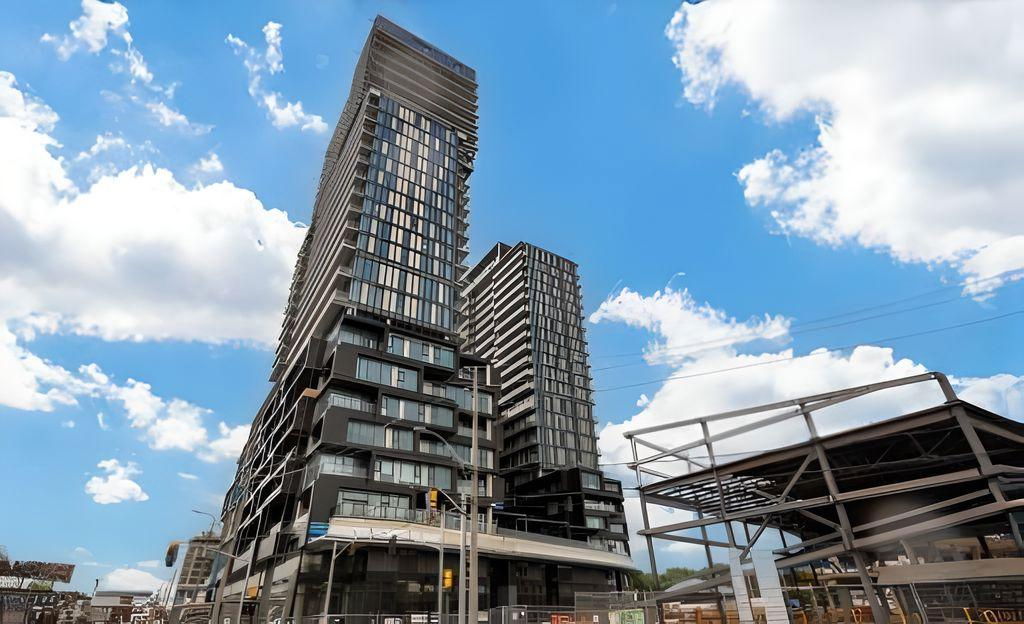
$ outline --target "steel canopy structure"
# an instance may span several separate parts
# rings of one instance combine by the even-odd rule
[[[944,374],[930,373],[634,430],[625,434],[632,446],[644,526],[652,570],[657,577],[655,539],[700,545],[705,551],[708,568],[663,593],[661,601],[716,601],[724,617],[724,596],[736,601],[740,621],[753,621],[752,607],[764,606],[766,621],[786,621],[797,600],[850,610],[851,591],[871,610],[872,622],[889,623],[890,611],[917,615],[923,622],[944,620],[954,609],[1024,608],[1024,546],[1016,513],[1024,506],[1024,426],[959,399]],[[944,399],[937,405],[907,414],[874,414],[872,424],[824,435],[819,434],[819,412],[878,392],[936,382]],[[754,452],[723,462],[715,456],[742,436],[761,436],[781,428],[788,434],[801,430],[806,439],[777,449]],[[693,512],[692,519],[659,526],[651,525],[650,505]],[[928,598],[941,583],[944,597]],[[949,598],[970,582],[963,598]]]

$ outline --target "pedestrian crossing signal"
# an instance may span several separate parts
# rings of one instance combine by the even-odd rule
[[[443,569],[443,589],[449,590],[453,587],[453,569]]]

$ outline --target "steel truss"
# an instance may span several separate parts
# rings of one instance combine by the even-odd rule
[[[985,549],[985,535],[1010,533],[1020,556],[1024,546],[1014,511],[1024,506],[1024,426],[960,400],[943,373],[929,373],[632,430],[624,435],[631,442],[644,526],[638,533],[646,538],[653,577],[658,579],[655,539],[702,545],[708,568],[663,594],[662,601],[715,598],[724,613],[721,590],[731,583],[728,566],[714,560],[713,550],[725,550],[743,562],[769,530],[777,532],[783,547],[772,549],[777,569],[783,573],[810,564],[816,579],[821,564],[847,571],[863,591],[876,624],[889,624],[889,600],[880,590],[879,569],[902,558],[920,566],[928,558],[919,556],[939,539],[972,537]],[[931,382],[937,383],[945,401],[937,406],[829,435],[819,435],[815,414],[821,410],[884,390]],[[716,444],[793,420],[804,424],[806,441],[726,462],[716,459]],[[694,512],[691,520],[652,527],[650,505]],[[684,430],[699,428],[700,436],[686,440]],[[700,461],[690,455],[696,449],[705,451]],[[711,423],[729,428],[712,434]],[[747,589],[732,588],[737,596]]]

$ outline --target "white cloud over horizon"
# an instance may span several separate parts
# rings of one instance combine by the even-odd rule
[[[145,591],[155,592],[167,582],[147,571],[136,568],[122,567],[113,570],[100,579],[99,588],[105,590]]]
[[[236,55],[241,56],[249,77],[248,92],[255,102],[267,111],[267,115],[275,129],[284,129],[298,126],[302,131],[308,131],[319,134],[327,131],[328,127],[322,116],[305,112],[301,101],[289,102],[278,92],[269,90],[263,85],[265,77],[284,71],[282,49],[281,24],[271,21],[262,28],[267,46],[262,54],[243,40],[232,34],[228,34],[225,41],[231,46]]]
[[[673,60],[682,73],[685,98],[693,104],[711,109],[724,89],[735,86],[759,107],[766,123],[777,124],[814,116],[818,131],[817,142],[793,153],[775,149],[741,167],[737,176],[749,205],[766,208],[780,232],[802,236],[826,245],[852,244],[884,251],[900,262],[950,265],[970,281],[1024,268],[1024,211],[1009,208],[1024,202],[1024,180],[1017,173],[1024,164],[1024,110],[1017,104],[1024,95],[1024,47],[1018,34],[1024,26],[1024,5],[998,2],[936,3],[929,1],[825,3],[809,0],[720,0],[695,5],[683,3],[665,31],[675,48]],[[966,288],[981,295],[1000,286],[1001,279]]]
[[[655,339],[648,353],[663,353],[681,345],[688,345],[708,336],[739,335],[741,340],[723,343],[697,351],[677,348],[669,377],[690,377],[666,380],[651,385],[637,401],[638,412],[622,421],[605,425],[599,434],[602,460],[610,464],[632,460],[631,450],[622,434],[627,431],[672,421],[774,402],[863,384],[920,374],[929,371],[925,365],[907,358],[896,359],[894,349],[882,346],[860,346],[843,353],[820,348],[798,357],[794,350],[750,345],[741,338],[763,331],[764,319],[757,318],[739,322],[708,303],[697,302],[688,291],[667,288],[646,296],[626,288],[605,300],[589,319],[593,323],[620,323],[650,331]],[[864,424],[940,403],[944,400],[936,384],[920,384],[873,394],[823,411],[815,418],[822,433]],[[950,378],[961,397],[1009,418],[1024,420],[1024,376],[1003,374],[982,378]],[[803,424],[794,419],[715,446],[718,453],[744,453],[789,444],[807,436]],[[667,434],[681,439],[671,441],[678,445],[699,434],[694,428]],[[778,328],[788,326],[788,318],[765,316]],[[633,477],[621,468],[612,467],[610,471],[632,483]],[[749,418],[730,421],[729,428],[754,420]],[[787,335],[775,335],[778,343]]]
[[[651,332],[646,359],[649,364],[669,365],[669,377],[691,377],[684,379],[667,379],[638,389],[637,411],[619,422],[605,424],[598,433],[603,470],[631,489],[636,484],[635,473],[623,465],[633,459],[631,446],[622,435],[629,430],[928,372],[926,365],[907,358],[897,358],[892,347],[859,346],[843,354],[820,348],[798,358],[792,349],[778,346],[788,341],[789,319],[769,314],[739,322],[711,304],[697,301],[688,291],[668,287],[647,296],[627,288],[609,296],[589,318],[592,323],[619,323]],[[814,418],[819,432],[825,434],[896,416],[942,403],[944,398],[934,381],[879,392],[817,412]],[[1024,376],[1000,374],[982,378],[950,378],[961,398],[1009,418],[1024,422]],[[720,461],[807,440],[807,431],[801,419],[790,419],[713,445]],[[706,562],[701,547],[657,540],[660,565],[704,566]],[[638,498],[627,498],[624,504],[631,533],[631,549],[637,564],[646,567],[646,542],[634,533],[642,524]],[[699,440],[701,435],[697,425],[658,432],[656,444],[670,448]],[[691,519],[690,513],[651,505],[651,526],[660,526]],[[780,412],[776,411],[757,416],[736,418],[710,425],[712,435]],[[685,469],[681,462],[661,462],[655,468],[680,475]],[[751,342],[750,336],[762,336],[767,329],[774,339],[768,343]],[[693,458],[707,455],[702,446],[689,452]],[[655,451],[638,446],[640,457],[650,457]]]

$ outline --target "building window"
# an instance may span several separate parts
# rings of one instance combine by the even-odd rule
[[[594,529],[605,529],[605,522],[604,518],[596,516],[589,516],[589,515],[585,517],[586,521],[586,527]]]
[[[396,427],[387,427],[373,423],[354,420],[348,420],[347,440],[352,443],[411,451],[413,447],[413,431]]]
[[[345,392],[332,391],[328,394],[327,401],[328,406],[345,408],[370,413],[375,412],[375,405],[371,402],[359,396]]]
[[[450,468],[442,466],[382,458],[375,461],[374,472],[374,479],[383,482],[392,482],[412,485],[431,486],[446,490],[450,490],[452,486],[452,472]]]
[[[448,407],[422,403],[384,395],[381,400],[381,414],[393,418],[416,422],[422,422],[445,427],[452,427],[454,422],[454,411]]]
[[[587,472],[581,472],[581,477],[582,487],[589,489],[593,489],[597,490],[601,489],[601,483],[600,476],[596,474]]]
[[[391,335],[388,344],[388,352],[392,354],[410,358],[454,369],[454,350],[449,348],[399,335]]]
[[[404,495],[343,489],[339,491],[337,505],[332,515],[355,517],[366,517],[405,520],[413,519],[410,497]]]
[[[356,377],[363,380],[414,391],[418,389],[418,371],[411,369],[407,369],[377,360],[363,357],[357,357]]]

